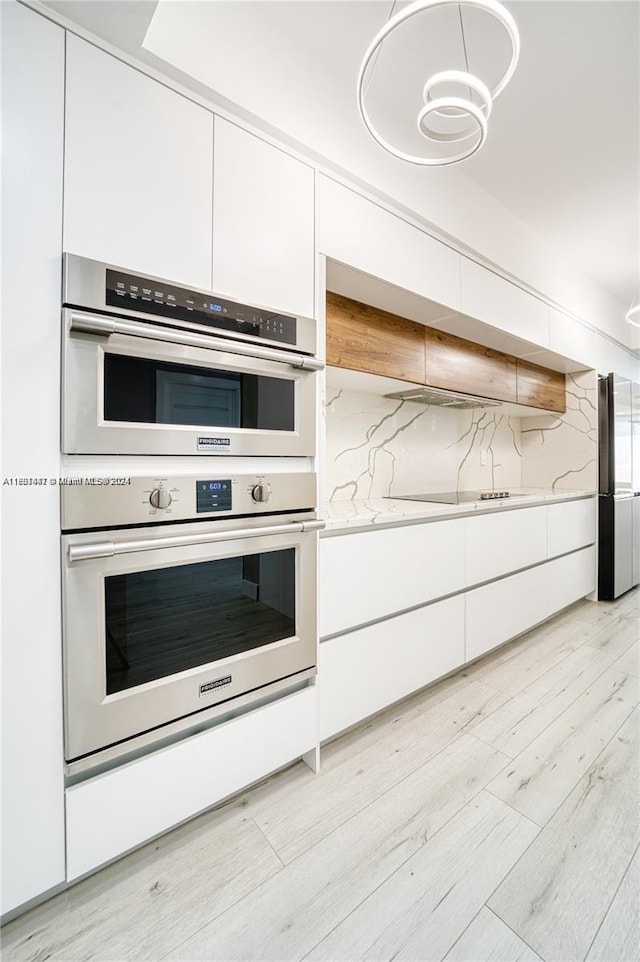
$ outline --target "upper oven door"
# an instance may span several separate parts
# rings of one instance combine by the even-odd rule
[[[256,518],[249,528],[237,529],[228,521],[67,535],[63,537],[63,615],[66,758],[70,761],[270,685],[316,666],[316,558],[318,521],[280,523]]]
[[[314,456],[316,435],[316,371],[322,364],[314,360],[264,347],[255,347],[196,333],[137,325],[129,320],[84,314],[67,308],[63,313],[64,332],[63,405],[63,452],[70,454],[116,454],[171,455],[220,454],[247,456]]]

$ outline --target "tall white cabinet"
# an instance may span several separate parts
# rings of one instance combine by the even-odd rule
[[[19,3],[0,3],[2,54],[2,325],[2,479],[2,586],[2,916],[61,883],[65,875],[60,620],[59,502],[57,485],[48,482],[59,476],[59,405],[61,246],[64,95],[64,31]],[[44,479],[46,484],[23,484],[28,478]]]
[[[67,34],[65,150],[64,249],[74,253],[204,289],[211,288],[213,114],[72,34]]]
[[[214,149],[213,287],[216,291],[231,298],[308,316],[314,315],[314,172],[311,167],[233,124],[216,116]]]

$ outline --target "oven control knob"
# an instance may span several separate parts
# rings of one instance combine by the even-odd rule
[[[269,485],[261,483],[256,485],[252,488],[251,495],[254,501],[260,503],[264,503],[268,502],[271,494],[271,491]]]
[[[151,505],[155,508],[165,509],[169,507],[172,502],[172,496],[166,489],[160,488],[156,488],[151,493],[149,500]]]

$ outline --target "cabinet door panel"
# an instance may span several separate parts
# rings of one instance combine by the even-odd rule
[[[327,341],[327,363],[338,367],[391,377],[412,382],[425,383],[425,352],[424,329],[422,325],[328,291],[326,315]]]
[[[548,506],[548,554],[550,558],[563,554],[593,543],[596,541],[597,508],[596,499],[585,499]]]
[[[550,346],[551,350],[576,361],[587,367],[596,367],[596,335],[594,331],[578,321],[553,308],[550,308]]]
[[[318,676],[320,740],[326,739],[393,703],[453,670],[464,661],[464,597],[458,596],[332,639],[320,645]]]
[[[307,316],[314,315],[314,173],[312,168],[232,124],[216,116],[214,156],[214,215],[213,284],[216,291],[233,299]]]
[[[547,559],[547,508],[542,506],[489,514],[479,517],[470,518],[467,523],[467,568],[466,583],[471,586]]]
[[[549,609],[546,598],[547,579],[544,564],[500,580],[468,592],[466,596],[466,661],[471,661],[528,629],[548,617]]]
[[[596,582],[596,564],[595,547],[591,546],[552,561],[544,566],[547,580],[546,587],[546,593],[548,608],[548,617],[576,601],[585,597],[595,590]]]
[[[463,257],[461,263],[461,308],[462,312],[534,344],[549,347],[549,309],[547,305],[519,287],[471,260]]]
[[[20,3],[2,3],[1,65],[2,71],[2,308],[7,322],[2,333],[2,457],[5,476],[57,477],[60,471],[59,436],[61,243],[64,98],[64,30]],[[59,494],[49,484],[28,489],[7,485],[2,491],[2,840],[2,916],[65,881],[62,672],[60,634],[60,525]]]
[[[326,636],[420,604],[464,588],[464,520],[460,519],[324,538],[320,542],[320,635]]]
[[[511,356],[432,328],[425,328],[426,348],[426,383],[431,386],[509,402],[516,402],[516,359]]]
[[[213,117],[208,111],[71,34],[67,34],[65,149],[64,244],[67,251],[208,290],[211,286],[211,248]]]
[[[320,175],[318,193],[319,251],[328,257],[456,310],[460,304],[460,254],[364,197],[326,177]]]
[[[518,359],[516,366],[517,390],[517,403],[560,413],[566,413],[566,389],[564,373],[559,372],[525,361]]]
[[[310,687],[252,711],[151,754],[68,788],[66,792],[67,828],[67,879],[71,881],[184,821],[313,749],[317,742],[316,688]],[[179,786],[179,790],[167,791],[169,785]]]

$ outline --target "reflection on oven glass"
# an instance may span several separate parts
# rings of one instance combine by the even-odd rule
[[[295,387],[294,380],[158,361],[130,356],[106,353],[104,359],[104,414],[107,421],[138,423],[190,425],[283,431],[293,431],[295,426]]]
[[[111,694],[248,651],[295,635],[295,548],[105,577],[106,693]]]

